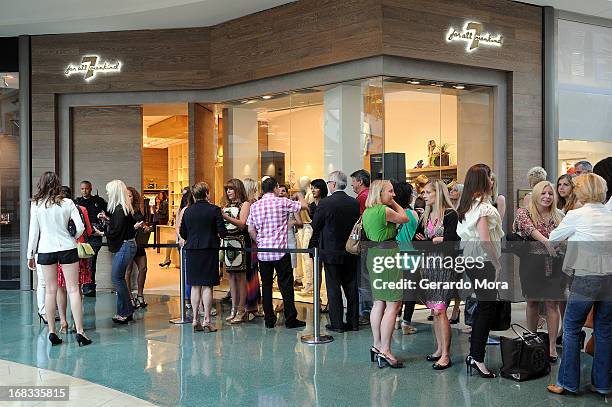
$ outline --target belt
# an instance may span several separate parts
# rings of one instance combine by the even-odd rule
[[[135,238],[131,238],[131,239],[124,240],[123,242],[134,242],[134,243],[136,242]]]

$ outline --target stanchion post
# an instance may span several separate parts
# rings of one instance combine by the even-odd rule
[[[314,289],[313,314],[313,335],[305,335],[300,338],[303,343],[314,345],[332,342],[335,339],[330,335],[320,335],[320,291],[321,287],[320,280],[320,270],[319,249],[315,246],[313,259],[314,265],[313,279]]]
[[[179,282],[180,292],[180,317],[175,319],[171,319],[169,323],[178,324],[183,324],[192,323],[191,319],[187,318],[186,314],[185,299],[186,301],[185,292],[185,278],[184,259],[183,248],[179,246],[180,275]]]

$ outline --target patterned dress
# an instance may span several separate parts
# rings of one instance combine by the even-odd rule
[[[227,272],[245,272],[250,268],[251,258],[250,253],[246,253],[242,250],[251,246],[250,239],[247,228],[241,229],[232,223],[225,221],[226,228],[228,232],[227,236],[223,240],[223,247],[234,248],[238,250],[225,250],[223,256],[223,263]],[[223,213],[234,219],[239,219],[240,211],[242,204],[231,204],[222,209]]]
[[[81,287],[84,284],[90,284],[91,282],[90,259],[79,259],[79,264],[78,283]],[[87,237],[91,236],[93,230],[89,221],[88,213],[86,208],[82,206],[76,206],[82,213],[85,226],[85,230],[83,234],[77,241],[80,243],[86,242]],[[65,278],[60,264],[58,264],[58,286],[63,288],[67,287],[66,286]]]

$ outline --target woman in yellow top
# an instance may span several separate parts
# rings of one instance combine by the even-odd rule
[[[391,352],[390,345],[395,326],[395,321],[402,303],[403,289],[388,289],[385,284],[392,283],[401,283],[403,276],[402,270],[396,267],[379,269],[374,267],[376,257],[394,256],[398,251],[397,246],[391,249],[373,248],[367,251],[367,261],[374,303],[370,315],[370,319],[373,336],[373,345],[370,351],[372,361],[376,360],[380,368],[387,366],[394,368],[403,368],[403,363],[399,362]],[[367,239],[376,242],[394,241],[397,231],[397,226],[406,223],[410,220],[405,211],[394,199],[395,195],[392,184],[386,180],[374,180],[371,185],[362,219],[364,232]]]

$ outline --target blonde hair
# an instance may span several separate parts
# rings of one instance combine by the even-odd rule
[[[442,220],[447,209],[454,209],[454,205],[453,205],[449,195],[447,185],[441,180],[437,179],[429,182],[425,187],[427,187],[427,185],[431,185],[435,191],[436,197],[434,205],[426,205],[425,210],[421,219],[421,224],[425,227],[429,218],[432,213],[438,216],[438,218]]]
[[[126,186],[124,182],[116,179],[109,182],[106,186],[106,191],[109,199],[108,206],[109,213],[113,213],[117,207],[117,206],[121,205],[126,216],[129,214],[134,215],[134,210],[132,204],[128,197],[128,191]]]
[[[243,180],[243,184],[246,192],[247,199],[248,200],[246,201],[253,202],[257,199],[258,191],[258,182],[255,180],[251,178],[246,178]]]
[[[191,187],[192,194],[194,198],[194,200],[198,201],[199,200],[206,200],[208,196],[209,192],[209,187],[207,183],[202,181],[195,184]]]
[[[370,185],[369,189],[368,196],[365,203],[366,208],[370,208],[376,205],[382,204],[381,194],[387,184],[391,186],[390,180],[374,180]]]
[[[578,200],[583,204],[590,203],[602,203],[606,200],[607,188],[606,181],[599,175],[592,173],[587,173],[579,176],[574,179],[574,185],[575,183],[574,192]]]
[[[536,224],[542,221],[542,217],[537,208],[537,203],[538,199],[541,195],[546,187],[550,187],[552,192],[553,197],[553,201],[550,208],[552,218],[555,224],[555,225],[559,225],[564,216],[563,212],[557,208],[557,196],[554,185],[548,181],[541,181],[533,187],[531,198],[528,205],[528,209],[532,222]]]
[[[533,167],[528,171],[527,176],[530,188],[534,188],[534,186],[540,182],[545,181],[547,177],[547,173],[545,169],[541,167],[537,166]]]

